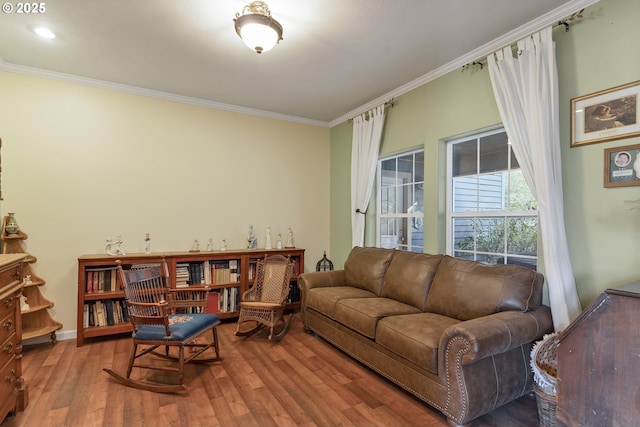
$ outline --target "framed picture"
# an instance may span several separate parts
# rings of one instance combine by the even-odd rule
[[[604,187],[636,186],[640,186],[640,144],[611,148],[605,149],[604,162]]]
[[[640,135],[640,111],[638,105],[640,90],[640,80],[606,90],[571,99],[571,147],[584,145],[632,137]]]

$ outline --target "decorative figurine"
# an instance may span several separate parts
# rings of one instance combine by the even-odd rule
[[[192,246],[192,248],[188,251],[191,252],[200,252],[200,248],[199,250],[200,244],[198,239],[194,239]]]
[[[213,252],[214,250],[213,240],[211,237],[208,241],[208,244],[206,250],[208,252]]]
[[[267,227],[266,236],[265,249],[272,249],[271,236],[271,230],[270,226]]]
[[[5,232],[6,232],[8,236],[16,236],[20,228],[17,223],[15,219],[15,213],[8,213],[8,216],[7,221],[5,227]]]
[[[21,312],[24,312],[29,311],[30,307],[28,303],[27,302],[27,298],[23,295],[21,295],[20,298],[20,308]]]
[[[296,247],[294,246],[293,233],[291,229],[292,228],[288,228],[288,236],[287,240],[286,245],[285,247],[290,248]]]
[[[32,284],[31,274],[27,274],[24,278],[23,280],[23,284],[26,285]]]
[[[122,250],[120,246],[122,245],[123,241],[120,235],[115,240],[115,241],[111,239],[106,239],[106,253],[109,255],[113,256],[122,255],[126,255],[126,253]]]
[[[277,237],[277,241],[276,245],[277,249],[281,249],[283,248],[282,237],[280,232]]]
[[[226,251],[227,249],[227,243],[225,239],[223,239],[221,245],[220,250],[222,251]]]
[[[257,238],[252,224],[249,227],[249,231],[247,241],[248,239],[248,244],[247,248],[250,249],[256,249],[257,247]]]
[[[148,233],[146,233],[145,242],[145,254],[151,254],[151,243],[150,234]]]

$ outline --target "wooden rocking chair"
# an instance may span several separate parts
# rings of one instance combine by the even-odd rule
[[[132,346],[126,376],[107,368],[102,369],[121,383],[134,388],[157,392],[187,392],[187,387],[183,384],[185,363],[206,363],[220,360],[217,328],[221,321],[217,315],[207,313],[208,287],[195,287],[171,289],[168,283],[167,261],[163,260],[162,265],[147,267],[139,269],[124,270],[120,261],[117,261],[117,272],[125,291],[126,302],[130,320],[133,325]],[[177,373],[177,384],[131,379],[132,368],[172,372]],[[177,365],[158,364],[158,359],[143,356],[154,355],[177,363]],[[195,339],[211,330],[211,341],[206,337],[202,337],[198,343]],[[215,356],[202,354],[210,348],[215,352]],[[185,347],[191,351],[185,357]],[[155,351],[160,347],[164,347],[164,351]],[[155,364],[149,359],[155,359]]]
[[[285,322],[284,315],[284,309],[290,288],[290,279],[292,274],[293,266],[288,257],[280,255],[274,255],[257,261],[254,283],[251,288],[243,293],[240,304],[240,310],[236,333],[237,336],[249,336],[266,326],[270,328],[269,340],[275,339],[280,340],[287,333],[292,317],[290,314]],[[274,335],[274,327],[282,322],[282,329]]]

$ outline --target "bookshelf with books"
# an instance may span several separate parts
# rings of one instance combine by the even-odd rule
[[[304,271],[304,249],[294,248],[284,249],[267,249],[187,252],[170,252],[146,254],[131,254],[120,256],[110,256],[105,254],[83,255],[78,258],[78,298],[77,347],[82,346],[87,338],[113,335],[132,332],[132,328],[128,320],[123,290],[116,274],[116,261],[120,260],[124,268],[139,268],[149,264],[161,263],[164,257],[167,263],[170,285],[174,288],[206,285],[210,288],[208,310],[219,315],[223,320],[238,317],[239,302],[242,295],[253,283],[253,273],[257,261],[265,256],[279,254],[290,257],[294,265],[294,271],[291,281],[291,292],[286,309],[290,310],[299,309],[299,290],[297,286],[297,276]]]
[[[206,286],[210,287],[208,306],[208,312],[217,314],[221,318],[238,317],[240,290],[242,286],[240,273],[242,261],[242,254],[236,251],[218,251],[214,252],[206,251],[201,252],[175,253],[168,257],[169,275],[176,280],[170,282],[177,288],[192,286]]]
[[[85,338],[90,338],[132,332],[132,327],[129,321],[122,288],[116,269],[116,261],[120,260],[124,269],[139,268],[152,264],[160,264],[163,256],[155,256],[142,254],[113,256],[102,254],[84,255],[78,258],[78,300],[77,323],[77,346],[83,346]]]

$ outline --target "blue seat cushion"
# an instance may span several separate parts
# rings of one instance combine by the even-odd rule
[[[177,314],[168,316],[171,334],[167,336],[164,326],[160,325],[141,325],[132,335],[133,339],[140,341],[155,341],[178,342],[189,340],[212,328],[220,323],[220,319],[217,315],[205,313],[197,314]]]

